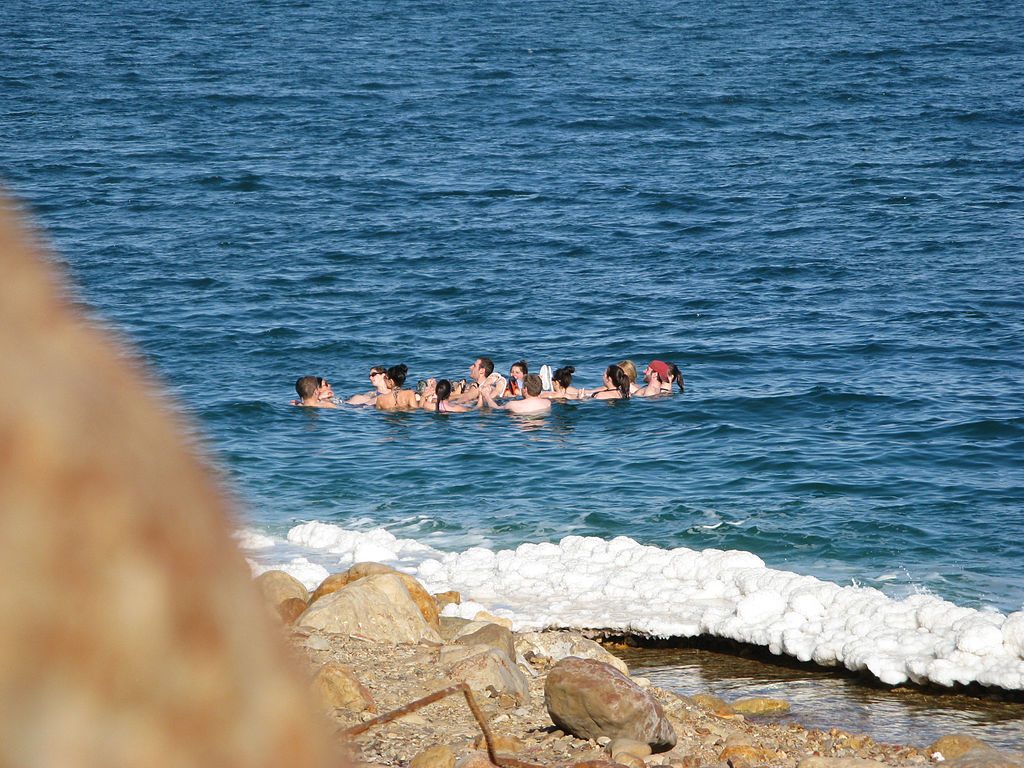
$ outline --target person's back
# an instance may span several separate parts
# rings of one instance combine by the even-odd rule
[[[415,392],[401,388],[405,381],[408,369],[404,364],[399,364],[388,369],[385,375],[387,383],[387,392],[378,396],[375,402],[375,407],[379,410],[395,411],[402,410],[412,410],[418,408],[418,400]]]
[[[551,401],[541,396],[543,385],[540,376],[536,374],[527,374],[524,380],[523,400],[508,401],[504,406],[507,411],[520,415],[536,415],[548,413],[551,409]]]

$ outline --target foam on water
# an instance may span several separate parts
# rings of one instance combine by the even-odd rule
[[[565,537],[559,543],[523,544],[513,549],[495,551],[478,546],[447,554],[379,528],[363,532],[311,520],[289,530],[286,544],[307,553],[280,560],[267,551],[265,535],[246,535],[242,542],[259,560],[255,572],[279,567],[312,587],[330,573],[362,561],[384,562],[416,576],[432,592],[456,590],[463,595],[463,604],[446,608],[448,614],[471,618],[481,609],[511,619],[517,631],[554,627],[593,628],[638,633],[660,638],[710,636],[752,644],[807,662],[866,672],[888,686],[909,682],[950,687],[972,683],[1011,690],[1024,690],[1024,610],[1009,614],[961,607],[926,593],[895,600],[874,588],[838,584],[768,567],[752,552],[679,548],[668,550],[642,545],[629,538]]]

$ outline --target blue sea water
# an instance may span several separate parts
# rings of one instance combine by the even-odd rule
[[[561,3],[375,2],[13,2],[0,6],[0,178],[48,239],[87,311],[134,343],[237,497],[242,524],[280,536],[299,521],[319,520],[350,528],[381,527],[445,550],[557,540],[568,534],[627,535],[649,545],[752,550],[774,568],[877,587],[896,597],[924,589],[962,605],[1012,611],[1024,606],[1024,266],[1024,5],[987,2],[721,2]],[[686,375],[686,394],[654,401],[565,404],[539,423],[486,414],[446,417],[355,409],[311,412],[289,406],[298,375],[324,374],[343,397],[366,389],[371,364],[406,362],[412,379],[463,375],[479,354],[499,363],[574,364],[579,384],[598,385],[603,367],[622,358],[674,360]]]

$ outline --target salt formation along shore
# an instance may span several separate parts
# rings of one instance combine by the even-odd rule
[[[789,709],[786,700],[744,697],[730,703],[708,694],[678,695],[631,676],[624,662],[592,640],[571,631],[512,632],[508,621],[480,610],[472,619],[441,615],[438,610],[452,605],[475,611],[455,592],[432,595],[414,577],[378,563],[359,562],[347,571],[329,575],[312,591],[285,571],[267,570],[255,579],[272,613],[279,618],[294,647],[307,661],[308,677],[339,737],[348,741],[355,766],[390,765],[418,768],[539,768],[558,765],[567,768],[693,768],[720,765],[732,768],[868,768],[925,766],[942,762],[947,768],[1022,768],[1024,755],[996,750],[967,734],[946,734],[926,746],[889,745],[835,728],[823,731],[771,720],[771,716]]]
[[[739,551],[664,549],[642,545],[624,536],[609,540],[571,536],[556,544],[524,544],[513,550],[494,551],[478,547],[446,554],[416,541],[399,539],[383,529],[359,532],[320,522],[307,522],[291,528],[284,543],[253,532],[241,534],[241,545],[262,563],[270,563],[311,585],[327,575],[325,563],[338,570],[363,559],[390,564],[418,578],[431,592],[458,591],[467,599],[462,606],[448,606],[448,614],[465,618],[482,609],[510,620],[517,631],[554,627],[599,629],[659,638],[708,636],[750,644],[805,662],[868,674],[886,685],[913,684],[949,687],[972,684],[1010,691],[1024,690],[1024,610],[1008,614],[962,607],[925,593],[896,600],[873,588],[837,584],[767,567],[755,554]],[[269,550],[278,547],[283,551],[279,558]]]

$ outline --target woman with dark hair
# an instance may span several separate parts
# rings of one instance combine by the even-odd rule
[[[542,392],[541,396],[550,399],[562,400],[563,399],[579,399],[582,393],[581,389],[572,386],[573,374],[576,369],[572,366],[565,366],[561,368],[556,369],[552,375],[552,383],[553,391],[547,392]]]
[[[604,388],[594,391],[590,396],[591,398],[604,400],[615,399],[630,399],[630,382],[628,376],[622,368],[617,365],[610,365],[606,370],[603,377]]]
[[[408,370],[407,366],[403,364],[390,367],[383,375],[386,386],[386,391],[377,397],[375,403],[377,409],[389,411],[410,410],[418,408],[418,402],[416,393],[410,390],[402,389]]]
[[[672,394],[672,386],[674,382],[678,384],[680,391],[684,391],[684,384],[682,372],[676,365],[659,360],[652,360],[648,365],[644,373],[644,380],[648,383],[637,395],[645,397]]]
[[[510,373],[504,395],[507,397],[516,397],[523,394],[524,382],[525,378],[528,373],[528,363],[524,360],[519,360],[510,366]]]
[[[369,380],[371,384],[375,388],[374,391],[355,395],[349,398],[345,403],[356,405],[373,405],[379,395],[384,394],[388,391],[385,376],[387,370],[386,366],[378,365],[371,368],[369,374]]]
[[[449,380],[443,379],[436,381],[429,379],[426,384],[421,401],[421,407],[425,410],[440,413],[464,413],[474,409],[450,401],[453,391],[453,385]]]

